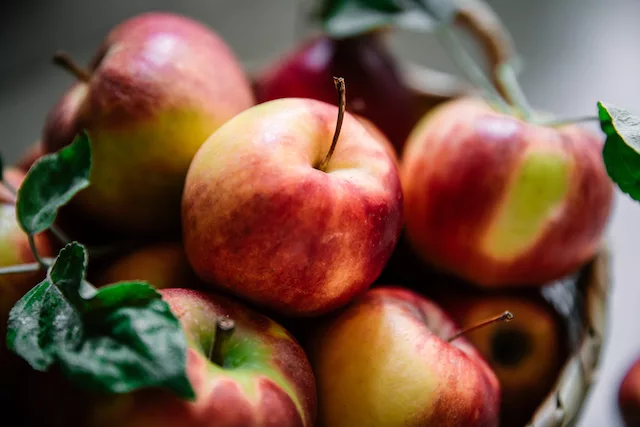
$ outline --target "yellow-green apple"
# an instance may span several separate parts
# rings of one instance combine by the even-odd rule
[[[565,329],[557,312],[537,292],[522,290],[518,292],[475,292],[468,290],[462,292],[457,289],[453,291],[445,291],[434,299],[452,318],[461,328],[466,329],[497,313],[508,310],[514,314],[514,320],[508,323],[498,323],[465,333],[466,338],[477,349],[493,370],[501,384],[501,425],[522,427],[530,419],[536,409],[552,388],[566,357],[567,347],[562,343],[566,342]]]
[[[157,289],[173,288],[178,284],[185,286],[192,283],[196,285],[198,281],[186,258],[181,242],[168,241],[150,243],[146,245],[129,251],[110,262],[96,272],[92,283],[98,286],[102,286],[120,281],[137,280],[144,280]]]
[[[198,21],[179,15],[161,12],[149,12],[131,18],[121,23],[109,32],[87,70],[80,69],[65,53],[56,55],[56,62],[71,71],[80,79],[61,98],[49,113],[43,130],[42,141],[46,152],[56,151],[70,142],[81,129],[86,130],[92,142],[93,161],[89,187],[71,201],[69,206],[104,227],[136,232],[153,232],[172,228],[179,229],[180,200],[186,173],[195,152],[211,133],[236,114],[254,104],[254,98],[249,81],[231,49],[215,32]]]
[[[318,399],[318,425],[330,427],[379,426],[497,427],[499,422],[500,388],[497,377],[474,347],[463,336],[450,341],[459,331],[456,325],[441,308],[431,301],[409,290],[390,286],[385,286],[369,290],[346,307],[328,318],[314,333],[307,347],[309,357],[316,376]]]
[[[619,386],[617,399],[619,409],[626,427],[636,427],[640,426],[640,358],[637,358],[626,370]]]
[[[420,256],[435,266],[483,287],[537,286],[565,276],[576,270],[599,250],[613,204],[613,184],[607,174],[602,158],[603,140],[593,133],[576,125],[553,127],[539,125],[496,111],[484,100],[467,97],[448,102],[427,113],[410,135],[401,157],[401,176],[404,194],[407,236]]]
[[[147,425],[159,427],[310,427],[316,424],[316,396],[314,375],[305,353],[295,339],[277,323],[237,302],[220,296],[184,289],[173,288],[160,291],[174,313],[179,319],[188,339],[187,373],[196,394],[195,402],[188,402],[156,390],[143,391],[112,397],[99,397],[91,411],[86,425],[96,427],[118,426],[127,427]],[[216,325],[230,320],[236,325],[231,333]]]
[[[261,306],[289,316],[309,316],[323,314],[345,304],[372,284],[387,261],[397,241],[403,222],[402,192],[396,166],[386,150],[357,119],[345,113],[337,144],[333,144],[339,109],[326,103],[311,99],[289,98],[262,103],[242,112],[226,123],[205,142],[194,158],[187,175],[182,204],[183,236],[187,257],[198,276],[206,282],[233,293]],[[331,156],[330,147],[336,148]]]
[[[26,174],[14,168],[6,168],[3,174],[3,180],[10,186],[11,190],[0,183],[0,267],[5,267],[36,262],[30,247],[28,237],[17,222],[15,203],[16,199],[12,191],[19,188]],[[3,337],[9,311],[13,306],[29,289],[37,284],[44,277],[45,271],[36,271],[0,275],[0,331]],[[48,233],[40,233],[34,237],[35,245],[40,255],[44,257],[54,256],[54,249],[51,237]],[[4,347],[4,339],[1,346]]]
[[[349,84],[351,95],[349,99],[347,109],[372,121],[392,143],[399,153],[411,130],[419,118],[417,103],[414,95],[406,84],[396,61],[386,45],[388,30],[375,30],[357,36],[341,38],[334,38],[324,34],[311,37],[266,68],[257,77],[254,87],[258,102],[291,97],[316,99],[323,102],[332,103],[335,97],[332,87],[333,76],[343,76]]]

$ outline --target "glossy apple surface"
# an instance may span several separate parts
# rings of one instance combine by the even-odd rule
[[[444,104],[428,113],[415,128],[406,145],[401,159],[401,176],[405,194],[407,235],[416,251],[431,264],[479,285],[487,287],[520,286],[538,286],[570,274],[594,256],[600,248],[613,203],[613,185],[606,172],[602,157],[603,139],[579,126],[548,127],[532,124],[492,110],[488,104],[478,99],[464,98]]]
[[[182,205],[183,239],[190,264],[201,279],[260,305],[287,315],[306,316],[322,314],[343,305],[371,285],[387,261],[397,241],[403,218],[402,192],[394,160],[357,119],[346,113],[337,146],[325,171],[317,168],[329,150],[333,137],[338,108],[322,102],[308,99],[284,99],[261,104],[239,114],[214,133],[196,154],[187,176]]]
[[[433,302],[405,289],[385,286],[370,290],[339,313],[331,317],[314,334],[308,347],[308,352],[317,380],[319,425],[332,427],[381,426],[497,427],[499,419],[500,389],[497,378],[473,346],[463,336],[448,344],[447,340],[459,330],[451,319]]]
[[[194,154],[212,132],[236,114],[255,103],[249,81],[230,48],[216,33],[198,21],[179,15],[161,12],[149,12],[131,18],[121,23],[109,32],[90,65],[88,81],[79,81],[64,94],[48,115],[43,132],[42,140],[46,152],[53,152],[70,143],[77,132],[86,129],[91,139],[93,158],[90,187],[76,196],[69,205],[101,226],[140,233],[179,227],[180,199],[186,173]]]

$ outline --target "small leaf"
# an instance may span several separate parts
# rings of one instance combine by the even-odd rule
[[[62,369],[70,379],[84,386],[104,392],[124,393],[147,387],[164,387],[184,398],[193,399],[195,395],[186,374],[186,339],[179,323],[160,294],[149,285],[141,282],[123,282],[101,288],[91,302],[91,310],[85,318],[85,335],[81,344],[76,347],[67,347],[59,354]]]
[[[598,102],[599,116],[601,128],[606,136],[605,144],[603,150],[603,158],[608,175],[619,188],[635,200],[640,202],[640,118],[634,116],[624,109]]]
[[[451,22],[455,15],[457,8],[456,2],[452,0],[326,0],[322,3],[318,18],[323,26],[325,32],[335,38],[355,36],[380,28],[389,26],[413,31],[432,32],[441,25]]]
[[[87,253],[85,247],[76,242],[71,242],[62,249],[52,267],[49,274],[51,282],[61,291],[65,298],[71,302],[77,309],[82,310],[86,302],[81,296],[80,290],[82,286],[87,265]]]
[[[51,289],[51,284],[47,278],[33,288],[26,294],[14,305],[9,314],[7,337],[7,347],[13,352],[17,354],[27,361],[35,370],[44,371],[48,369],[55,359],[52,354],[44,351],[41,347],[39,342],[40,330],[40,318],[43,305],[46,300],[46,295]]]
[[[88,186],[91,166],[91,145],[87,134],[83,132],[75,139],[73,143],[52,154],[46,155],[37,160],[27,174],[18,192],[17,203],[17,214],[20,225],[27,234],[34,234],[44,231],[54,223],[58,209],[67,203],[80,191]]]

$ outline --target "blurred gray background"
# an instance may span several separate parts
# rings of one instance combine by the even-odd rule
[[[242,61],[253,66],[264,64],[293,47],[297,40],[295,26],[296,0],[134,0],[89,1],[71,0],[23,0],[19,2],[2,2],[0,9],[0,95],[1,151],[6,163],[15,161],[23,149],[38,138],[47,111],[73,80],[68,74],[50,64],[50,56],[56,49],[66,49],[80,62],[85,64],[107,31],[125,18],[147,10],[175,11],[198,19],[210,25],[227,40]],[[640,115],[640,0],[533,0],[529,1],[491,0],[491,4],[509,29],[524,61],[520,81],[534,106],[567,117],[595,114],[598,99],[625,106]],[[615,401],[618,384],[626,368],[640,353],[640,286],[635,274],[639,264],[640,228],[636,224],[640,223],[640,206],[618,192],[614,213],[608,232],[612,248],[614,285],[609,308],[609,332],[602,357],[602,368],[597,385],[593,388],[578,426],[611,427],[621,426]],[[393,46],[401,57],[442,70],[455,73],[456,69],[432,36],[402,33],[393,37]]]

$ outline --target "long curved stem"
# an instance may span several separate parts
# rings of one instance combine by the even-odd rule
[[[326,168],[333,154],[338,141],[342,126],[346,107],[346,88],[344,78],[340,77],[334,77],[334,84],[338,92],[338,115],[336,125],[332,142],[329,150],[322,162],[318,165],[318,169],[322,171],[326,171]]]
[[[504,63],[497,66],[497,77],[504,93],[506,92],[507,100],[522,113],[525,119],[531,119],[534,113],[533,109],[527,99],[519,83],[515,72],[510,63]]]
[[[36,247],[35,242],[35,237],[33,234],[29,234],[28,237],[29,245],[34,257],[39,265],[44,269],[46,269],[52,264],[40,256]]]

